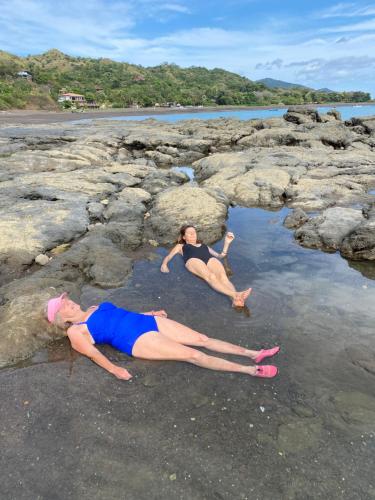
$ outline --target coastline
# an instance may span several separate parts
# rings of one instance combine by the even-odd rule
[[[134,116],[153,115],[157,116],[175,114],[215,112],[222,111],[234,111],[287,109],[291,106],[301,108],[305,107],[316,108],[331,106],[335,107],[366,106],[374,105],[374,102],[354,103],[333,103],[316,104],[290,105],[249,106],[218,106],[196,107],[174,108],[157,108],[153,107],[147,108],[128,108],[104,110],[86,111],[82,112],[60,111],[30,110],[18,110],[0,111],[0,126],[4,125],[21,124],[35,124],[58,123],[90,119],[119,117],[120,116]]]

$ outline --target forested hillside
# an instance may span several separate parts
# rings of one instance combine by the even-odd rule
[[[109,107],[126,107],[134,105],[145,106],[164,105],[168,103],[178,103],[182,105],[267,105],[336,102],[361,102],[370,100],[370,95],[365,92],[319,92],[306,88],[292,88],[288,89],[270,88],[261,83],[257,83],[239,75],[217,68],[211,70],[201,67],[182,68],[174,64],[163,64],[148,68],[101,58],[97,59],[68,56],[54,49],[43,54],[24,58],[0,51],[0,109],[58,109],[57,98],[61,91],[83,94],[87,100],[95,101],[99,105]],[[28,71],[32,76],[31,81],[17,76],[19,71]]]

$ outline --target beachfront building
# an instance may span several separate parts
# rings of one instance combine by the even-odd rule
[[[66,101],[71,102],[71,103],[76,105],[77,106],[82,106],[86,104],[86,100],[84,96],[80,94],[72,93],[62,93],[64,94],[60,94],[58,98],[58,102],[62,103]]]

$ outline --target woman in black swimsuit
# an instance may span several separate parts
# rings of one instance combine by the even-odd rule
[[[251,288],[240,292],[236,291],[235,287],[228,278],[224,267],[218,259],[226,257],[229,246],[234,239],[233,233],[228,232],[225,237],[223,250],[220,254],[197,239],[197,233],[195,227],[190,225],[184,225],[180,231],[180,236],[177,244],[164,259],[161,266],[161,270],[164,274],[169,272],[168,263],[177,253],[181,254],[184,260],[186,268],[194,274],[205,280],[213,289],[230,297],[233,305],[243,307],[246,299],[251,294]]]

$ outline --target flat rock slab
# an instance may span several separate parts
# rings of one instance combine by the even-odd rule
[[[51,201],[37,199],[19,201],[0,215],[0,259],[6,259],[22,266],[31,262],[39,254],[60,244],[71,240],[85,232],[89,221],[85,204],[78,201],[74,203],[61,200]]]
[[[357,228],[365,220],[361,210],[348,208],[335,207],[327,209],[319,216],[312,218],[295,232],[295,237],[301,245],[311,248],[321,248],[327,250],[335,251],[339,249],[341,244],[345,237]]]

